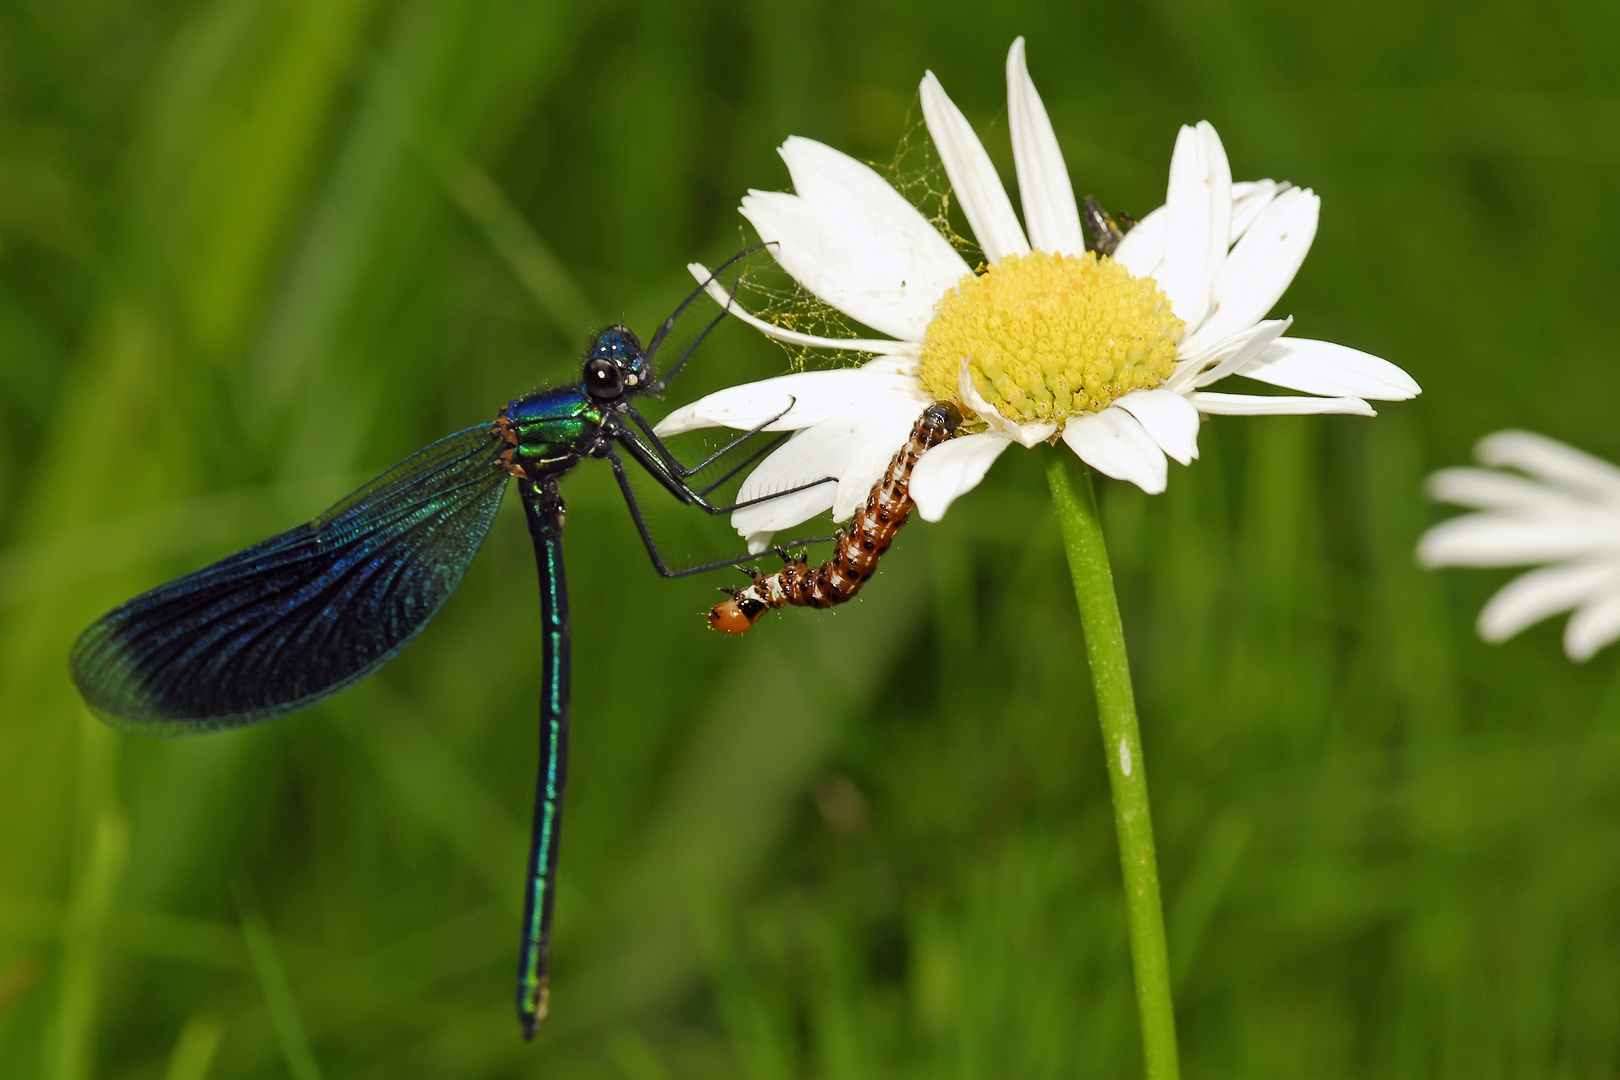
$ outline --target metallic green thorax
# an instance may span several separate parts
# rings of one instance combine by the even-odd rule
[[[510,445],[501,458],[511,473],[535,480],[562,476],[586,455],[603,420],[603,409],[578,386],[543,391],[511,402],[502,409],[494,425]]]

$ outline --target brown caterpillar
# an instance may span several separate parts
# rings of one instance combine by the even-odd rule
[[[804,557],[782,553],[786,565],[773,576],[746,569],[754,581],[742,589],[723,588],[732,598],[715,606],[709,614],[710,627],[728,633],[743,633],[768,610],[790,605],[823,609],[849,600],[874,573],[878,562],[915,506],[909,494],[910,475],[922,453],[951,437],[963,418],[955,406],[946,403],[930,405],[916,421],[907,444],[895,454],[885,473],[873,487],[864,507],[836,537],[833,554],[825,563],[812,568]]]

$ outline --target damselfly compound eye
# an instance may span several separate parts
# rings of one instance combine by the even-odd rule
[[[618,365],[609,360],[597,357],[588,360],[584,366],[583,379],[585,387],[590,396],[599,400],[612,400],[622,395],[625,389],[624,376]]]

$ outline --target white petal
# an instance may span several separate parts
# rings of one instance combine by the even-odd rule
[[[1620,581],[1620,567],[1607,564],[1582,563],[1551,566],[1532,571],[1517,578],[1498,591],[1480,612],[1476,626],[1482,638],[1493,643],[1506,640],[1527,627],[1552,615],[1574,608],[1603,590],[1613,590]]]
[[[977,390],[971,376],[968,361],[964,359],[959,371],[958,396],[962,403],[988,425],[991,432],[1026,447],[1031,447],[1050,438],[1057,430],[1055,423],[1039,423],[1019,424],[1002,416]]]
[[[1016,430],[1011,439],[1024,447],[1030,448],[1047,441],[1056,433],[1058,426],[1054,423],[1037,423],[1033,422],[1015,426]]]
[[[812,293],[862,322],[903,339],[919,341],[937,300],[970,269],[940,232],[870,166],[814,140],[792,136],[779,149],[793,179],[795,194],[751,191],[740,208],[765,241],[774,243],[773,254],[781,265]]]
[[[1283,320],[1270,320],[1254,324],[1215,343],[1205,355],[1200,356],[1190,351],[1188,359],[1180,363],[1170,379],[1165,383],[1166,388],[1180,392],[1191,386],[1200,388],[1215,383],[1245,366],[1284,333],[1291,326],[1291,317]],[[1206,367],[1212,360],[1216,362],[1213,367]]]
[[[1588,659],[1600,649],[1620,636],[1620,591],[1595,600],[1584,606],[1572,616],[1566,628],[1564,641],[1566,652],[1573,660],[1582,661]]]
[[[860,370],[881,374],[898,374],[917,378],[920,367],[920,353],[915,352],[907,354],[895,354],[878,357],[861,365]]]
[[[930,70],[925,75],[920,87],[921,101],[926,124],[956,196],[978,243],[992,265],[1008,255],[1027,253],[1030,249],[993,164],[966,119],[948,97]]]
[[[925,281],[926,274],[912,261],[911,254],[862,228],[856,220],[843,220],[795,195],[781,192],[750,191],[742,200],[740,212],[750,222],[784,270],[815,296],[870,327],[904,340],[920,340],[928,312],[946,289]]]
[[[1161,277],[1167,236],[1168,214],[1166,207],[1160,206],[1140,219],[1132,230],[1126,234],[1114,254],[1114,259],[1137,277]],[[1233,208],[1230,243],[1236,243],[1277,195],[1291,187],[1289,183],[1262,180],[1232,183]]]
[[[1195,126],[1181,128],[1172,158],[1166,203],[1168,214],[1166,251],[1162,275],[1158,278],[1176,314],[1186,322],[1189,332],[1198,330],[1210,309],[1211,289],[1228,250],[1232,209],[1230,168],[1218,135],[1206,121]]]
[[[840,481],[833,506],[833,519],[840,521],[848,519],[864,504],[873,486],[883,476],[896,453],[906,445],[911,431],[924,406],[907,401],[868,410],[863,420],[859,438],[850,449],[847,462],[838,474]]]
[[[1069,420],[1064,429],[1063,439],[1080,458],[1093,468],[1109,476],[1134,483],[1150,495],[1164,491],[1167,485],[1167,464],[1165,454],[1135,418],[1121,409],[1110,407],[1100,412]]]
[[[1203,392],[1193,392],[1187,397],[1199,412],[1211,415],[1273,415],[1340,414],[1374,416],[1377,414],[1365,400],[1352,397],[1309,397],[1242,395]]]
[[[894,400],[915,416],[930,400],[914,376],[862,368],[797,373],[728,388],[703,397],[669,414],[655,426],[655,432],[664,437],[699,428],[718,426],[747,430],[778,416],[765,430],[776,431],[801,429],[834,417],[859,411],[878,402]]]
[[[1612,522],[1599,519],[1535,518],[1497,513],[1475,513],[1445,521],[1428,530],[1420,540],[1417,555],[1424,566],[1502,566],[1529,565],[1612,553],[1616,547]]]
[[[1270,203],[1279,193],[1292,187],[1286,182],[1280,183],[1270,180],[1234,182],[1232,186],[1233,208],[1231,243],[1236,243]]]
[[[959,437],[932,448],[919,459],[909,483],[909,492],[916,505],[919,516],[925,521],[934,522],[940,521],[953,501],[978,485],[992,464],[1011,443],[999,435],[986,432]]]
[[[826,477],[837,478],[844,470],[851,450],[861,436],[865,415],[861,414],[823,422],[796,433],[764,459],[745,480],[738,491],[738,501],[748,501],[781,492]],[[828,484],[823,493],[825,505],[832,506],[835,485]]]
[[[1534,512],[1539,514],[1568,513],[1584,508],[1572,494],[1516,474],[1464,467],[1454,467],[1437,471],[1425,481],[1425,490],[1433,500],[1479,509],[1497,509]],[[1620,545],[1620,516],[1616,516],[1616,542]]]
[[[1620,499],[1620,467],[1552,439],[1531,432],[1510,430],[1495,433],[1484,438],[1476,446],[1476,459],[1486,465],[1514,467],[1570,490],[1590,493],[1606,499]]]
[[[1214,341],[1255,323],[1274,307],[1298,271],[1315,236],[1321,202],[1310,189],[1291,189],[1277,197],[1230,252],[1213,283],[1207,320],[1188,342],[1188,347],[1195,350],[1201,341]]]
[[[1184,466],[1198,457],[1197,436],[1200,421],[1197,410],[1181,395],[1165,389],[1135,391],[1120,398],[1114,404],[1132,414],[1166,454]]]
[[[1161,206],[1143,217],[1121,240],[1113,255],[1114,260],[1136,277],[1156,277],[1164,259],[1169,217],[1167,207]]]
[[[764,321],[743,309],[701,263],[689,263],[688,269],[695,279],[704,284],[705,292],[729,313],[774,339],[790,344],[808,347],[858,351],[882,354],[915,354],[919,347],[916,342],[884,339],[828,338],[796,332]]]
[[[945,283],[953,284],[969,268],[944,235],[881,175],[865,163],[816,140],[791,135],[778,150],[787,167],[797,196],[881,237],[892,237],[895,245],[917,252],[913,260]]]
[[[1052,124],[1027,70],[1024,37],[1016,38],[1007,57],[1009,125],[1022,205],[1030,241],[1036,249],[1079,256],[1085,249],[1080,217],[1071,182]]]
[[[1372,400],[1406,400],[1421,394],[1421,388],[1405,371],[1387,360],[1335,343],[1310,339],[1282,338],[1267,347],[1255,358],[1236,371],[1239,375],[1297,391],[1332,396],[1354,396]]]
[[[836,488],[835,484],[827,483],[736,510],[731,517],[732,524],[739,534],[752,538],[759,535],[769,536],[780,530],[790,528],[817,516],[830,509]]]
[[[863,416],[857,415],[825,421],[799,432],[768,456],[740,486],[737,501],[749,501],[782,492],[827,477],[837,478],[846,467],[850,452],[859,437]],[[731,523],[743,536],[790,527],[833,507],[838,484],[829,482],[742,508],[732,514]]]
[[[763,531],[751,534],[746,537],[748,551],[752,554],[757,555],[762,553],[770,547],[775,534],[771,531]]]

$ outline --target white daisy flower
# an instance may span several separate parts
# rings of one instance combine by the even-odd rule
[[[1549,616],[1573,610],[1563,638],[1568,657],[1581,662],[1620,636],[1620,468],[1559,442],[1528,432],[1503,430],[1478,442],[1474,456],[1487,469],[1450,468],[1431,475],[1426,488],[1433,499],[1479,510],[1435,526],[1422,537],[1416,554],[1424,566],[1520,566],[1546,564],[1511,581],[1491,598],[1478,616],[1478,631],[1487,642],[1501,642]]]
[[[921,518],[938,521],[955,498],[974,488],[1006,447],[1061,440],[1092,468],[1156,494],[1167,487],[1167,455],[1184,465],[1196,458],[1200,414],[1374,413],[1366,399],[1402,400],[1420,392],[1408,373],[1383,359],[1330,342],[1284,337],[1290,319],[1264,320],[1297,272],[1316,232],[1320,199],[1311,191],[1268,180],[1233,184],[1221,140],[1208,122],[1180,129],[1171,161],[1166,204],[1143,218],[1108,257],[1086,252],[1080,212],[1051,123],[1027,71],[1022,37],[1007,57],[1009,125],[1024,214],[1021,224],[990,159],[972,129],[930,71],[920,85],[924,118],[959,204],[989,264],[977,275],[935,227],[872,168],[819,142],[792,136],[779,148],[793,181],[793,193],[750,190],[740,209],[787,272],[815,296],[888,338],[824,339],[776,326],[732,305],[731,311],[769,336],[793,344],[880,354],[865,367],[794,374],[719,391],[671,414],[657,428],[661,436],[716,424],[746,430],[785,412],[769,429],[797,431],[746,480],[738,496],[747,500],[832,475],[840,480],[739,510],[732,521],[758,552],[774,533],[831,508],[837,521],[851,516],[929,401],[954,401],[969,419],[968,432],[924,454],[909,485]],[[1234,373],[1312,396],[1262,396],[1209,392],[1206,387]],[[711,283],[714,299],[728,304],[726,291]],[[693,263],[691,273],[705,281],[710,271]]]

